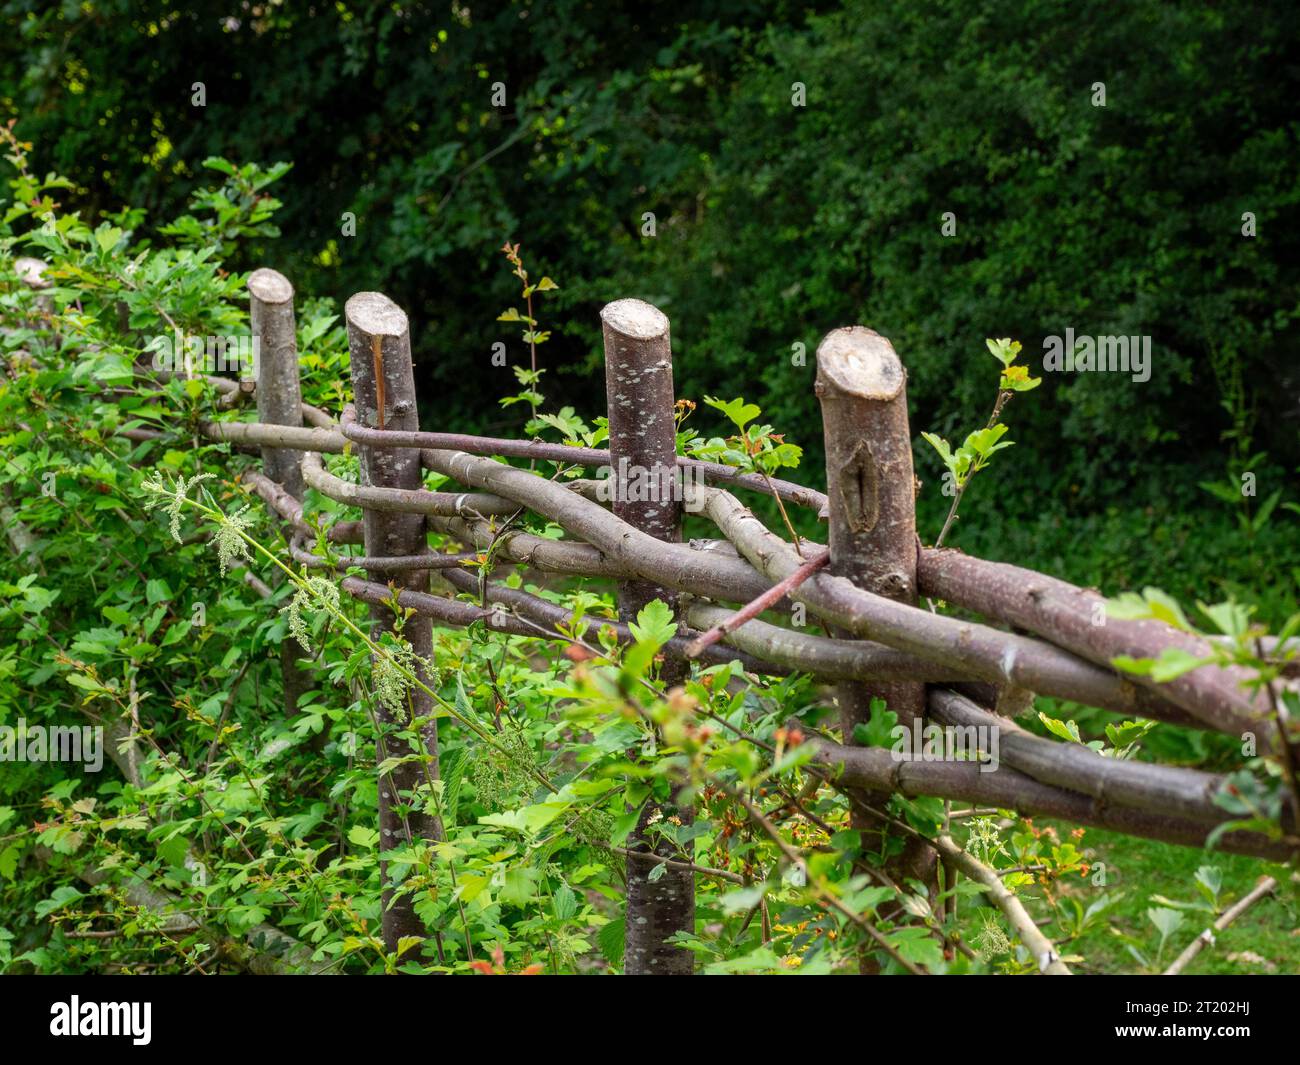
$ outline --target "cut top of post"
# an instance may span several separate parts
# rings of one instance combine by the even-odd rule
[[[370,336],[383,336],[402,337],[408,332],[408,320],[404,311],[385,294],[374,292],[358,292],[348,299],[345,306],[346,320],[355,328]]]
[[[290,302],[294,295],[293,286],[286,277],[274,269],[261,268],[254,271],[247,280],[247,287],[251,295],[264,304],[282,304]]]
[[[891,400],[899,394],[905,383],[905,371],[890,341],[873,330],[862,326],[851,326],[833,330],[821,341],[816,354],[819,393],[828,387],[835,392],[873,400]]]
[[[634,340],[652,340],[666,335],[669,330],[669,319],[659,309],[644,301],[634,298],[624,298],[609,303],[600,311],[603,324],[616,333]]]

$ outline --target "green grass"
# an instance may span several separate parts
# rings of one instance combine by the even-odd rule
[[[1287,891],[1285,871],[1257,859],[1172,845],[1089,828],[1081,846],[1094,852],[1094,862],[1105,863],[1106,886],[1094,888],[1090,878],[1068,877],[1061,889],[1087,906],[1102,892],[1123,894],[1121,899],[1098,924],[1065,948],[1064,953],[1082,955],[1084,962],[1075,966],[1078,972],[1135,973],[1143,971],[1115,931],[1141,938],[1150,958],[1159,938],[1145,911],[1161,903],[1151,901],[1152,894],[1183,902],[1200,898],[1193,879],[1201,865],[1217,866],[1222,875],[1220,906],[1224,909],[1250,890],[1262,875],[1271,874],[1279,878],[1279,891],[1253,904],[1186,968],[1186,974],[1300,974],[1300,924],[1292,895],[1290,907],[1276,896]],[[1165,967],[1216,917],[1194,910],[1167,943],[1161,961]],[[1276,966],[1275,970],[1259,963],[1229,960],[1229,955],[1251,952]],[[1046,904],[1030,904],[1037,917],[1046,913]],[[1060,823],[1055,828],[1066,839],[1072,826]]]

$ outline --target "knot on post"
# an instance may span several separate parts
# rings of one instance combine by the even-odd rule
[[[869,441],[860,441],[840,471],[840,488],[841,502],[850,528],[856,532],[868,532],[875,526],[878,516],[878,489],[876,475],[876,464]]]

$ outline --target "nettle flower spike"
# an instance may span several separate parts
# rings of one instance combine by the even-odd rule
[[[309,622],[302,612],[319,604],[331,612],[339,609],[339,590],[329,579],[319,576],[305,577],[305,584],[298,587],[290,602],[280,610],[286,617],[290,633],[308,654],[313,653],[309,642]]]
[[[970,833],[965,849],[967,853],[978,854],[982,849],[986,854],[990,851],[1002,852],[1004,848],[1001,841],[1001,831],[996,821],[989,818],[975,818],[970,823]]]
[[[243,534],[252,524],[252,519],[245,516],[249,507],[245,506],[238,511],[228,514],[222,513],[219,520],[219,525],[213,539],[218,551],[218,558],[222,574],[224,577],[231,566],[241,561],[251,561],[246,542],[243,538]]]
[[[980,960],[987,963],[996,957],[1011,950],[1012,944],[997,918],[988,909],[981,912],[982,927],[973,940],[976,953]]]
[[[410,643],[399,637],[396,643],[385,643],[379,646],[383,653],[374,655],[372,667],[372,681],[377,699],[390,713],[397,714],[406,704],[406,696],[412,685],[406,674],[416,672],[418,666],[423,666],[430,679],[434,677],[433,664],[417,655]]]
[[[163,474],[159,471],[153,479],[146,480],[142,485],[143,490],[152,494],[144,502],[146,509],[164,508],[170,519],[169,528],[170,534],[177,543],[181,543],[180,525],[181,513],[190,491],[202,481],[213,479],[213,474],[202,473],[188,480],[182,475],[178,477],[174,484],[169,484]],[[164,506],[164,497],[167,501]]]

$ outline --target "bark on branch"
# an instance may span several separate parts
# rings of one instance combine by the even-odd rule
[[[1203,847],[1213,827],[1205,822],[1112,805],[1086,795],[1042,783],[1004,764],[995,772],[983,772],[975,762],[930,761],[901,758],[880,747],[848,747],[818,739],[813,762],[828,769],[838,783],[881,791],[897,791],[908,796],[930,796],[1011,810],[1023,816],[1049,816],[1079,824],[1192,847]],[[1258,832],[1227,831],[1218,838],[1218,849],[1283,862],[1300,855],[1300,839],[1293,837],[1273,838]]]
[[[1041,738],[952,691],[937,688],[930,692],[929,703],[933,717],[941,724],[969,731],[968,736],[989,735],[988,730],[997,729],[999,760],[1041,782],[1088,794],[1103,803],[1114,803],[1215,824],[1225,820],[1225,810],[1213,801],[1225,782],[1222,776],[1191,769],[1105,757],[1083,745]],[[1294,826],[1294,818],[1286,817],[1283,828]]]
[[[972,559],[955,550],[924,551],[919,570],[922,587],[929,595],[942,598],[1008,624],[1032,631],[1088,660],[1108,667],[1117,655],[1157,659],[1165,648],[1174,648],[1201,659],[1209,659],[1213,649],[1204,639],[1156,620],[1121,620],[1107,616],[1104,596],[1017,566]],[[1219,731],[1237,735],[1250,731],[1260,738],[1259,749],[1276,749],[1278,734],[1263,691],[1253,694],[1244,686],[1251,674],[1239,667],[1204,666],[1161,684],[1147,676],[1133,675],[1136,683],[1151,689]]]
[[[376,431],[352,423],[342,425],[342,434],[347,439],[376,446],[407,447],[445,451],[461,451],[469,454],[554,462],[589,467],[612,467],[611,451],[528,440],[483,437],[464,434],[427,432],[387,433],[380,439]],[[773,479],[770,486],[761,476],[718,463],[674,455],[676,466],[697,471],[706,481],[724,483],[757,491],[770,496],[773,488],[784,501],[819,511],[825,506],[825,497],[822,493],[788,481]]]
[[[856,588],[843,577],[817,573],[792,595],[810,610],[836,626],[858,635],[951,667],[983,681],[1017,687],[1131,715],[1141,713],[1136,684],[1052,644],[901,604]],[[730,494],[719,489],[702,488],[703,510],[749,561],[771,580],[780,580],[798,568],[799,558],[788,544],[771,532]],[[1218,730],[1236,734],[1259,723],[1208,694],[1197,703],[1206,713],[1197,715]]]

